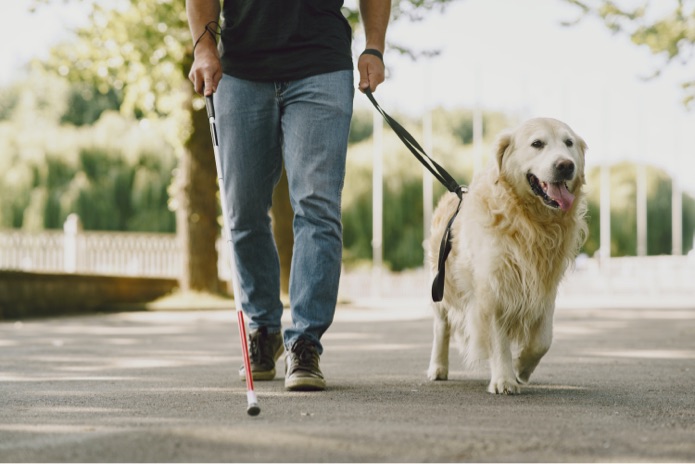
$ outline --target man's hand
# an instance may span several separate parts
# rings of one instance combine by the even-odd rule
[[[222,77],[222,69],[216,42],[215,34],[208,28],[211,24],[217,25],[219,19],[221,6],[219,0],[186,0],[186,10],[192,39],[194,43],[194,61],[188,76],[194,86],[194,90],[198,93],[207,96],[211,95],[216,91],[218,84]]]
[[[385,67],[383,62],[379,57],[368,54],[363,54],[359,57],[358,64],[358,70],[360,75],[359,88],[364,93],[368,87],[373,93],[379,84],[383,82],[385,78]]]
[[[218,84],[222,77],[222,70],[221,63],[218,52],[211,39],[204,36],[196,48],[194,56],[194,61],[188,76],[192,83],[196,92],[205,96],[212,95],[217,89]]]
[[[358,70],[360,75],[360,79],[358,87],[363,93],[368,87],[372,92],[385,80],[385,70],[383,61],[383,54],[385,47],[385,37],[391,10],[391,0],[359,0],[360,6],[360,12],[364,27],[366,40],[365,45],[366,50],[376,51],[382,55],[381,57],[365,53],[361,54],[358,61]]]

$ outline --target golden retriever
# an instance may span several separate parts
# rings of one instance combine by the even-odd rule
[[[586,143],[567,125],[555,119],[536,118],[499,137],[495,156],[488,168],[475,175],[451,229],[451,251],[447,259],[443,301],[434,304],[434,339],[428,374],[429,380],[447,380],[450,334],[454,337],[467,364],[488,359],[492,378],[487,391],[494,394],[517,394],[551,346],[553,317],[558,286],[567,268],[573,261],[586,237],[586,200],[583,192]],[[440,201],[434,213],[428,250],[428,261],[433,275],[437,274],[437,263],[441,237],[460,200],[454,193],[447,193]]]

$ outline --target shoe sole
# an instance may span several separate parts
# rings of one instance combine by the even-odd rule
[[[285,389],[289,391],[323,391],[326,387],[326,383],[324,379],[312,377],[296,377],[292,378],[286,378],[285,383]]]
[[[274,367],[272,370],[266,371],[252,371],[252,379],[255,381],[269,381],[274,379],[276,375],[276,370]],[[284,346],[281,344],[274,356],[275,363],[277,361],[284,351]],[[243,366],[242,366],[239,372],[239,377],[242,382],[246,380],[245,370]]]
[[[276,375],[276,371],[277,370],[273,369],[269,371],[258,371],[252,372],[252,377],[254,381],[269,381],[274,379]],[[242,368],[239,373],[239,377],[242,382],[246,380],[245,370],[246,369]]]

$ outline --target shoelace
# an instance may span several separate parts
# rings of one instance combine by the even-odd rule
[[[263,362],[265,358],[272,358],[273,355],[269,341],[269,335],[266,328],[262,327],[257,331],[253,333],[249,336],[250,348],[250,355],[253,361],[259,363]],[[263,340],[267,343],[262,343]]]
[[[316,360],[316,357],[313,355],[316,353],[316,349],[313,344],[303,339],[299,339],[295,344],[292,351],[294,352],[298,361],[300,365],[305,366],[309,366],[313,368]]]
[[[261,358],[260,345],[259,341],[260,335],[256,334],[251,337],[250,344],[250,355],[251,359],[255,362],[260,362]]]

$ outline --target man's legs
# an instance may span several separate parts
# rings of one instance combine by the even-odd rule
[[[284,331],[285,346],[290,349],[299,338],[303,339],[315,347],[320,355],[323,349],[319,339],[332,323],[335,311],[341,267],[342,251],[341,194],[344,181],[348,134],[351,120],[354,91],[352,71],[342,71],[310,77],[285,84],[281,97],[282,114],[281,119],[284,145],[283,154],[289,183],[290,197],[294,212],[294,245],[290,281],[290,295],[293,325]]]
[[[270,333],[280,333],[283,307],[280,299],[279,260],[272,234],[269,214],[273,189],[279,179],[282,164],[280,118],[275,85],[238,79],[225,75],[221,81],[214,96],[220,151],[220,162],[224,180],[224,189],[235,252],[235,261],[240,278],[241,294],[234,297],[240,298],[251,330],[265,328]]]
[[[242,291],[241,301],[251,329],[276,334],[281,330],[282,305],[279,296],[279,263],[268,216],[273,189],[279,177],[283,155],[288,178],[294,218],[295,241],[290,286],[293,325],[285,331],[285,344],[288,348],[302,346],[301,353],[313,352],[312,361],[299,366],[319,373],[321,384],[308,385],[303,379],[295,386],[299,389],[322,389],[325,384],[318,368],[318,356],[322,351],[320,339],[332,322],[336,304],[342,257],[342,228],[340,220],[340,204],[345,172],[345,162],[354,91],[352,71],[342,71],[286,83],[257,83],[224,76],[215,97],[224,185]]]

